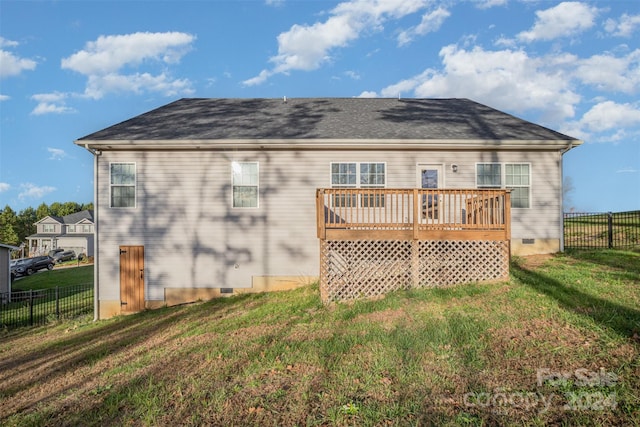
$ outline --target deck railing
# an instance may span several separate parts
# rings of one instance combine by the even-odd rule
[[[399,236],[417,239],[429,237],[438,239],[453,238],[494,238],[502,234],[506,240],[510,234],[510,196],[508,190],[492,189],[317,189],[318,238],[327,238],[327,233],[335,238],[347,233],[353,236],[367,231],[367,236],[376,235],[380,237]]]

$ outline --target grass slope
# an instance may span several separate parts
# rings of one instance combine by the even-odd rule
[[[81,265],[77,267],[55,268],[51,271],[43,270],[32,275],[16,279],[12,284],[12,290],[16,292],[30,290],[55,288],[57,286],[69,286],[82,284],[93,283],[93,264],[87,265]]]
[[[7,425],[489,425],[501,424],[640,425],[640,338],[640,253],[604,251],[561,255],[539,262],[515,260],[510,283],[472,285],[395,293],[379,300],[322,306],[316,286],[289,292],[244,296],[146,312],[95,323],[80,321],[7,334],[0,342],[0,424]]]

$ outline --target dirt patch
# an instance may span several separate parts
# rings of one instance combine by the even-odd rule
[[[407,318],[407,314],[404,309],[388,309],[381,311],[359,315],[353,320],[356,322],[374,323],[380,326],[384,329],[388,331],[395,329],[399,320]]]
[[[519,265],[523,268],[529,270],[534,270],[540,267],[549,261],[554,258],[554,254],[538,254],[525,256],[520,257]]]

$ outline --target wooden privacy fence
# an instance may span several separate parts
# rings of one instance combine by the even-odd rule
[[[485,189],[318,189],[316,195],[317,219],[317,233],[320,240],[320,285],[322,301],[327,302],[375,296],[401,289],[441,286],[480,281],[508,280],[510,251],[510,196],[508,190]]]

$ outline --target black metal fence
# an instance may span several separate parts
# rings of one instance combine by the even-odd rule
[[[53,320],[70,318],[93,313],[93,284],[82,284],[78,285],[59,287],[49,289],[22,291],[7,293],[0,293],[0,327],[5,328],[13,328],[23,326],[41,325]]]
[[[640,245],[640,211],[627,211],[629,212],[607,213],[564,213],[564,247],[570,249],[624,248],[634,247]]]

